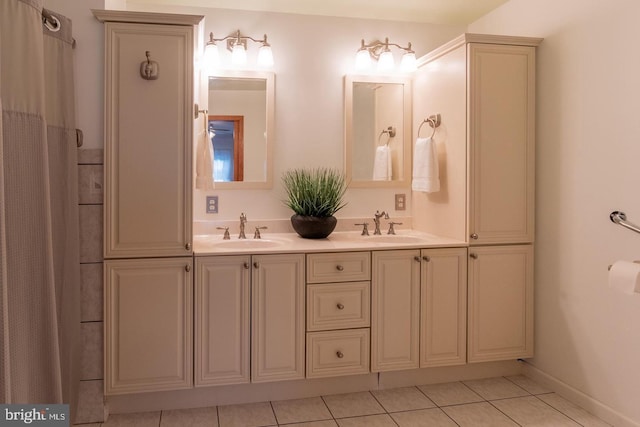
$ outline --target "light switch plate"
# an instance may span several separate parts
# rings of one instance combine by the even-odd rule
[[[406,196],[403,192],[399,194],[395,194],[395,210],[400,211],[404,211],[406,208]]]
[[[217,214],[218,212],[218,196],[206,196],[206,213],[209,214]]]

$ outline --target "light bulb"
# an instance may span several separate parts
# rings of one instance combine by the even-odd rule
[[[262,68],[269,68],[274,65],[273,54],[270,45],[264,45],[260,47],[258,52],[257,65]]]
[[[218,64],[219,60],[219,54],[217,45],[214,43],[210,43],[205,46],[204,57],[204,68],[209,76],[213,75],[214,71]]]
[[[237,66],[241,66],[246,64],[247,58],[246,51],[243,45],[239,43],[235,43],[232,50],[231,60],[232,64]]]
[[[401,71],[406,72],[412,72],[417,70],[417,61],[414,52],[406,52],[402,57],[400,67]]]
[[[355,60],[355,69],[358,71],[368,71],[371,67],[371,57],[369,52],[365,49],[362,49],[357,52]]]
[[[392,53],[389,49],[381,53],[378,60],[377,71],[380,72],[386,72],[392,70],[394,67],[394,61]]]

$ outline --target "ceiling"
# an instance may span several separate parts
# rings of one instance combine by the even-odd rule
[[[286,13],[387,20],[441,24],[468,25],[509,0],[129,0],[129,3],[136,3],[191,6],[259,11],[268,11]]]

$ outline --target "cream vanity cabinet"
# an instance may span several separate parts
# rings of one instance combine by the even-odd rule
[[[372,307],[371,370],[375,372],[464,364],[466,360],[466,248],[374,251],[372,255]]]
[[[446,176],[441,176],[443,191],[431,194],[413,193],[414,227],[421,230],[470,242],[469,259],[468,362],[475,362],[512,359],[533,356],[532,292],[533,280],[532,256],[523,257],[522,252],[532,252],[534,234],[535,102],[535,50],[541,39],[532,38],[465,34],[425,56],[414,78],[414,116],[421,119],[436,113],[441,115],[442,124],[435,134],[435,140],[440,153],[441,171],[446,171]],[[421,136],[426,136],[432,129],[424,125]]]
[[[371,253],[367,252],[317,253],[307,255],[307,273],[306,372],[307,378],[315,378],[369,373],[370,369],[370,305]]]
[[[265,255],[212,256],[196,257],[195,354],[195,381],[197,386],[266,382],[304,378],[305,333],[304,322],[305,293],[304,270],[304,254],[269,254]]]
[[[192,233],[192,132],[193,122],[194,42],[195,28],[203,16],[93,10],[95,17],[105,23],[105,140],[104,183],[105,333],[105,395],[190,388],[193,383],[192,328],[193,324]]]

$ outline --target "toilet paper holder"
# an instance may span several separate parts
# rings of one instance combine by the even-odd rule
[[[613,266],[614,265],[610,264],[607,269],[610,271]],[[640,260],[634,260],[633,263],[635,263],[640,264]]]

